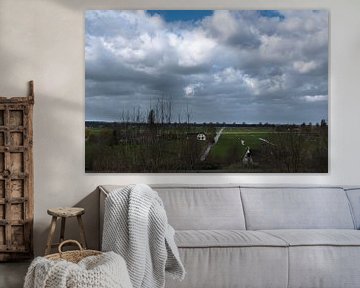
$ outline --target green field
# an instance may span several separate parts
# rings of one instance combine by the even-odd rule
[[[123,124],[116,125],[101,127],[86,127],[86,151],[85,164],[87,172],[235,172],[268,173],[291,172],[327,172],[327,127],[313,126],[300,127],[296,126],[290,128],[286,126],[266,127],[225,127],[216,143],[214,143],[214,138],[222,127],[215,127],[211,125],[156,125],[151,128],[147,125]],[[249,148],[251,152],[251,163],[245,163],[243,159]],[[197,136],[200,132],[206,135],[206,141],[198,141]],[[209,153],[204,153],[208,149]]]
[[[244,155],[248,146],[252,149],[258,149],[262,142],[259,138],[265,139],[271,142],[271,134],[273,134],[272,129],[268,129],[264,128],[262,130],[258,129],[240,128],[226,128],[222,134],[218,142],[211,151],[210,156],[216,158],[223,159],[235,144],[239,147],[239,151],[240,155]],[[242,146],[242,139],[244,144]]]

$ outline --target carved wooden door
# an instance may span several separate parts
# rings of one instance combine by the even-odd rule
[[[21,259],[32,257],[33,252],[32,237],[33,215],[33,181],[32,136],[32,113],[34,101],[33,88],[33,83],[30,81],[30,96],[24,97],[0,97],[0,261],[5,261]]]

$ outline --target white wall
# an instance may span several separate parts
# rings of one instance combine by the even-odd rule
[[[129,1],[111,0],[0,0],[0,95],[4,96],[27,95],[27,80],[34,79],[36,92],[34,121],[35,193],[35,245],[36,253],[42,253],[50,219],[46,212],[47,207],[82,205],[88,210],[85,219],[87,236],[92,247],[96,247],[97,239],[96,194],[92,193],[99,184],[123,184],[139,182],[152,183],[289,183],[296,184],[355,185],[360,184],[360,98],[358,86],[360,81],[360,0],[327,1],[315,0],[265,0],[261,1],[251,0],[246,1],[234,0],[184,0],[180,1],[158,0],[133,0]],[[330,131],[330,173],[323,175],[312,174],[308,175],[264,174],[260,175],[240,174],[84,174],[84,26],[83,11],[91,9],[114,9],[147,9],[151,8],[174,9],[222,9],[239,9],[324,8],[330,11],[331,34],[330,49],[330,109],[329,113]]]

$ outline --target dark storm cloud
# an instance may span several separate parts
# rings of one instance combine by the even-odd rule
[[[161,13],[150,14],[145,11],[90,11],[86,13],[86,120],[120,121],[125,110],[142,109],[144,115],[159,98],[171,98],[174,118],[185,118],[185,110],[191,110],[191,121],[206,122],[266,122],[287,123],[318,122],[323,118],[327,119],[328,91],[328,16],[326,11],[295,10],[286,10],[278,12],[238,11],[216,11],[212,14],[201,19],[182,21],[167,22],[161,17]]]

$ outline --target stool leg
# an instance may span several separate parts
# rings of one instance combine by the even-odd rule
[[[64,217],[62,217],[61,220],[61,226],[60,237],[60,241],[59,243],[63,242],[64,240],[65,226],[66,222],[66,218]]]
[[[57,217],[55,216],[53,216],[51,222],[51,224],[46,247],[45,254],[46,255],[50,254],[51,250],[52,239],[53,239],[54,234],[56,226]]]
[[[81,215],[78,215],[77,218],[80,229],[80,236],[83,248],[86,249],[87,247],[86,239],[85,236],[85,232],[83,223]]]

